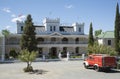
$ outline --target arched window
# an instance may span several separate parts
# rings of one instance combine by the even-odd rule
[[[44,39],[42,38],[37,38],[38,43],[40,43],[40,44],[44,42]]]
[[[75,41],[77,45],[79,42],[79,38],[75,38],[77,39]]]
[[[63,44],[67,44],[68,42],[68,38],[63,38],[62,40]]]
[[[56,42],[56,38],[52,37],[54,38],[51,38],[51,42],[54,43]]]

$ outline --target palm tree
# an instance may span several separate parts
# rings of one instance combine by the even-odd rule
[[[5,37],[9,35],[10,33],[10,31],[6,29],[1,31],[3,32],[2,33]]]

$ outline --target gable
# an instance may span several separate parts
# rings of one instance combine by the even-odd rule
[[[55,32],[49,35],[54,36],[61,36],[63,35],[57,32]]]

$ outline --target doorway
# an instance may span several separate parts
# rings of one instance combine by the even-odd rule
[[[57,48],[56,47],[52,47],[50,50],[49,54],[50,58],[57,58],[58,57],[57,54]]]

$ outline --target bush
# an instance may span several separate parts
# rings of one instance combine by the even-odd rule
[[[26,66],[23,70],[25,71],[23,72],[33,72],[33,67],[31,66],[27,67]]]
[[[5,59],[9,59],[9,55],[7,54],[5,54]]]
[[[94,43],[94,45],[93,46],[89,46],[88,49],[89,54],[107,54],[111,56],[113,56],[117,55],[117,53],[114,48],[110,47],[111,46],[99,45],[98,43]]]
[[[71,58],[81,58],[81,56],[71,56]]]
[[[17,58],[18,55],[14,49],[11,49],[9,53],[9,56],[15,58]]]
[[[117,65],[117,69],[120,69],[120,60],[118,59]]]

